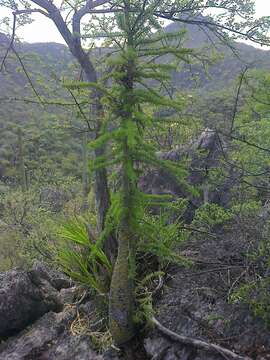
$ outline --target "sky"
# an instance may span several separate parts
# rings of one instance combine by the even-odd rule
[[[36,21],[29,25],[24,26],[18,33],[23,39],[24,41],[33,43],[34,42],[51,42],[64,43],[63,39],[59,34],[51,20],[46,18],[40,14],[35,14],[34,18]],[[270,0],[255,0],[256,6],[256,10],[257,16],[265,16],[270,15]],[[3,9],[0,8],[0,17],[8,14],[3,14]]]

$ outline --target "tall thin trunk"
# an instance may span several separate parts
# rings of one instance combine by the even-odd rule
[[[22,135],[22,131],[20,127],[18,130],[18,161],[19,175],[21,187],[22,191],[25,192],[27,191],[27,181],[25,165],[24,156],[23,140]]]
[[[89,188],[89,184],[88,165],[87,146],[87,133],[83,133],[82,146],[82,188],[83,195],[82,206],[85,211],[89,206],[88,200]]]

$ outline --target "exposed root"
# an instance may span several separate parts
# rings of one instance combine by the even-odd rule
[[[95,313],[91,313],[87,316],[82,316],[77,309],[77,315],[75,319],[71,324],[70,331],[73,336],[88,335],[91,339],[94,345],[97,347],[98,351],[102,352],[108,349],[113,343],[111,334],[108,329],[104,327],[104,318],[98,319]]]
[[[180,335],[170,330],[165,327],[154,317],[152,317],[151,322],[156,326],[158,330],[172,339],[179,342],[183,343],[183,344],[192,346],[196,348],[204,350],[213,352],[213,351],[218,353],[223,356],[226,360],[230,359],[241,360],[252,360],[252,359],[248,357],[244,357],[237,354],[230,350],[218,345],[210,343],[197,339]]]

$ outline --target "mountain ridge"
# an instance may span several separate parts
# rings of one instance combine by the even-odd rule
[[[177,89],[190,89],[197,88],[210,90],[212,88],[216,90],[229,85],[240,72],[242,68],[248,64],[250,67],[270,69],[270,50],[260,49],[256,48],[251,45],[241,42],[233,43],[235,49],[238,54],[238,59],[230,48],[219,44],[217,38],[208,31],[204,31],[193,25],[184,25],[187,32],[187,38],[184,45],[197,50],[204,47],[213,47],[212,42],[214,42],[217,47],[224,55],[224,59],[217,62],[209,67],[209,72],[206,74],[202,65],[183,66],[181,70],[173,73],[172,80],[173,87]],[[22,42],[16,44],[18,51],[23,54],[32,53],[36,54],[45,60],[46,64],[57,65],[57,73],[66,65],[75,62],[66,45],[54,42],[42,43],[32,43]],[[184,27],[177,23],[172,23],[163,28],[167,32],[171,32],[178,31]],[[7,47],[10,41],[6,35],[0,32],[0,51]],[[3,88],[5,82],[3,77],[0,73],[0,78],[2,87],[0,82],[0,93]],[[193,75],[187,74],[190,71],[196,74],[196,82]],[[58,67],[59,63],[64,63]]]

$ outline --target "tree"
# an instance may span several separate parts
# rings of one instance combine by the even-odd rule
[[[151,104],[179,109],[179,104],[173,99],[165,97],[159,92],[149,86],[146,80],[156,80],[162,84],[169,76],[167,72],[173,68],[169,65],[162,65],[154,61],[164,55],[170,55],[178,61],[191,61],[193,56],[198,58],[198,54],[183,47],[178,48],[177,43],[170,40],[183,38],[183,30],[176,34],[164,34],[161,30],[161,19],[197,25],[224,42],[228,42],[229,33],[235,38],[246,38],[263,45],[270,44],[265,33],[269,24],[269,18],[254,20],[254,2],[250,0],[237,1],[233,0],[175,0],[162,2],[158,0],[133,0],[113,1],[91,0],[69,4],[59,8],[53,2],[46,0],[30,0],[30,6],[26,2],[24,7],[13,2],[1,2],[5,6],[9,5],[13,10],[14,19],[11,40],[7,53],[12,50],[17,21],[22,22],[28,14],[38,12],[50,18],[54,23],[65,40],[70,50],[81,66],[85,74],[87,83],[70,85],[91,87],[91,110],[95,120],[94,129],[95,139],[92,143],[96,158],[94,162],[96,177],[96,198],[98,206],[100,229],[106,224],[105,230],[114,228],[117,233],[118,243],[118,254],[113,272],[110,295],[110,326],[115,342],[120,345],[130,340],[135,332],[133,319],[135,306],[134,291],[134,283],[136,268],[136,247],[142,231],[141,223],[145,206],[151,202],[164,201],[162,199],[145,195],[138,188],[138,180],[143,164],[162,167],[171,172],[186,186],[184,180],[185,172],[169,162],[162,161],[155,156],[155,149],[144,141],[144,129],[154,121],[154,116],[148,116],[144,110],[144,104]],[[119,52],[116,56],[109,56],[107,73],[102,80],[111,79],[112,85],[105,88],[98,78],[97,72],[82,45],[81,39],[89,34],[96,28],[112,41],[112,53]],[[114,165],[120,165],[120,186],[110,202],[106,174],[106,169]],[[81,20],[86,15],[90,16],[85,34],[81,33]],[[105,152],[106,144],[110,141],[114,142],[115,147],[110,155]],[[2,64],[7,60],[5,55]],[[63,20],[67,13],[67,21]],[[34,4],[39,8],[30,7]]]

